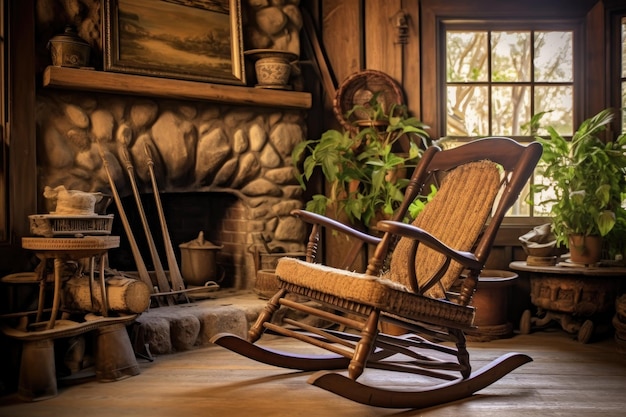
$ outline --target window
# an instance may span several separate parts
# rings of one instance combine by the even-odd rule
[[[446,31],[445,53],[446,61],[446,112],[447,116],[444,136],[474,137],[499,135],[514,136],[530,135],[529,123],[533,114],[547,112],[541,120],[556,126],[562,134],[572,134],[573,96],[573,31],[538,31],[456,30],[451,26]]]
[[[514,137],[521,141],[532,141],[534,134],[543,134],[531,122],[532,115],[543,114],[539,124],[554,126],[562,135],[571,135],[573,131],[574,75],[573,57],[574,29],[522,29],[536,24],[520,22],[515,30],[503,30],[496,24],[483,23],[476,27],[450,22],[443,25],[445,36],[442,54],[445,58],[445,119],[443,134],[449,146],[479,137],[490,136],[505,136]],[[547,207],[530,205],[525,197],[530,197],[529,187],[511,210],[509,216],[533,217],[546,215]],[[536,177],[534,181],[542,181]]]
[[[529,0],[523,3],[476,0],[469,2],[465,0],[420,0],[422,82],[421,87],[421,119],[431,127],[431,137],[442,138],[443,146],[452,146],[484,136],[499,135],[512,137],[521,142],[534,140],[535,134],[544,134],[543,130],[534,131],[533,116],[545,112],[539,125],[552,125],[564,136],[571,135],[578,123],[606,106],[604,83],[605,62],[601,57],[605,42],[603,30],[604,8],[600,0],[584,0],[574,3],[568,0]],[[524,231],[530,226],[546,223],[546,208],[526,203],[532,197],[527,190],[505,220],[505,225]],[[536,175],[530,182],[542,181]]]

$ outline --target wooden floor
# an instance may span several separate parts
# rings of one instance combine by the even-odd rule
[[[479,416],[483,417],[498,416],[611,416],[626,415],[626,354],[619,354],[611,337],[588,344],[581,344],[559,328],[485,343],[469,343],[475,369],[501,354],[513,350],[529,354],[534,360],[468,399],[438,407],[420,410],[399,410],[375,408],[354,403],[307,384],[308,373],[293,372],[256,363],[216,346],[158,357],[153,363],[140,359],[141,375],[115,382],[101,383],[89,378],[69,386],[61,384],[58,397],[44,401],[25,403],[12,396],[0,399],[0,417],[118,417],[133,416],[172,417],[305,416]],[[265,343],[275,348],[285,347],[285,342],[273,339]]]

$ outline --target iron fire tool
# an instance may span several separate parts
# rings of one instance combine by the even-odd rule
[[[144,144],[144,150],[147,157],[147,162],[157,209],[163,237],[165,251],[169,270],[169,274],[172,287],[175,291],[185,290],[185,285],[179,269],[172,245],[160,198],[159,191],[154,170],[154,163],[151,152],[147,144]]]
[[[108,160],[106,158],[99,140],[96,140],[99,152],[111,190],[115,202],[124,228],[131,247],[132,254],[135,261],[139,279],[146,284],[147,284],[151,291],[154,291],[153,285],[145,264],[142,257],[135,239],[119,195],[113,178],[110,172]]]
[[[122,146],[120,149],[120,154],[125,165],[136,202],[138,211],[144,230],[149,249],[154,266],[157,284],[159,289],[159,293],[169,293],[171,290],[168,280],[162,265],[153,239],[143,206],[135,178],[134,167],[131,161],[128,153],[127,142],[122,138]],[[173,305],[174,301],[172,297],[166,296],[167,305]]]

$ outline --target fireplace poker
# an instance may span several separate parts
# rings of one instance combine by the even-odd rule
[[[171,290],[164,270],[159,257],[150,229],[145,213],[135,178],[134,167],[130,159],[126,142],[122,139],[122,147],[120,150],[121,156],[125,164],[128,174],[140,217],[146,237],[147,242],[154,266],[157,284],[161,293],[170,291]],[[174,304],[172,297],[166,297],[168,305]]]
[[[151,180],[156,205],[161,226],[167,260],[171,284],[174,290],[181,290],[185,289],[185,285],[179,269],[172,245],[159,193],[156,177],[154,171],[154,163],[151,152],[146,143],[144,145],[144,150],[147,157],[147,163]]]
[[[148,285],[152,293],[154,290],[152,282],[134,236],[124,209],[113,178],[110,172],[109,165],[99,140],[96,141],[98,147],[99,153],[101,157],[105,171],[117,209],[130,244],[133,257],[135,261],[139,278],[141,281]]]

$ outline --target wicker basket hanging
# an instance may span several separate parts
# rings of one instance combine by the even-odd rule
[[[333,110],[337,119],[346,130],[356,130],[355,123],[359,118],[366,118],[366,115],[361,115],[357,112],[353,113],[350,119],[346,119],[346,113],[356,105],[361,105],[366,103],[371,100],[374,95],[378,93],[377,101],[382,104],[383,108],[387,112],[393,104],[405,104],[403,91],[398,83],[388,75],[383,72],[375,70],[363,70],[355,73],[346,78],[342,83],[337,90],[336,96],[333,102]]]

